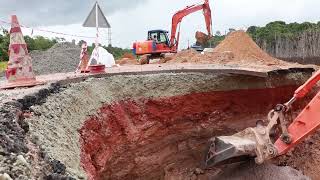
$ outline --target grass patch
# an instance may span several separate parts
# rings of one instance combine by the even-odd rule
[[[0,61],[0,72],[6,71],[5,70],[7,66],[7,62],[5,61]]]

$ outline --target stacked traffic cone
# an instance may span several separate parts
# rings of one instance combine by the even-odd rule
[[[2,89],[7,89],[19,87],[29,87],[39,85],[44,83],[37,81],[32,68],[32,60],[28,52],[27,45],[25,42],[18,20],[16,15],[12,15],[11,20],[10,40],[9,51],[9,60],[8,65],[6,71],[6,77],[8,82],[4,86],[0,87]]]

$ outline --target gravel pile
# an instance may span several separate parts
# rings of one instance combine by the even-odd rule
[[[36,75],[42,75],[56,73],[62,73],[71,72],[75,71],[78,65],[80,60],[80,56],[81,48],[78,46],[68,42],[63,42],[65,43],[60,43],[56,44],[52,47],[49,49],[45,51],[38,51],[38,50],[30,52],[30,54],[33,60],[33,68]]]

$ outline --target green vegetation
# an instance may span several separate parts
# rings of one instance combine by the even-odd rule
[[[216,47],[219,43],[225,39],[225,35],[222,35],[220,31],[217,31],[213,38],[209,40],[207,44],[203,46],[208,47]]]
[[[121,59],[123,56],[124,55],[128,53],[131,54],[133,54],[131,49],[125,49],[117,47],[107,46],[101,46],[104,48],[110,53],[113,55],[116,60],[119,59]],[[88,46],[88,50],[89,54],[91,54],[95,46],[93,43],[91,46]],[[79,45],[82,44],[83,41],[81,41],[77,44]]]
[[[0,32],[0,62],[3,61],[7,61],[9,59],[8,56],[8,47],[10,42],[10,38],[8,32],[9,31],[3,30],[2,31],[3,33],[1,34]]]
[[[29,36],[24,36],[26,42],[28,46],[29,51],[36,50],[46,50],[48,49],[58,42],[59,42],[64,39],[57,38],[51,39],[50,39],[40,36],[36,36],[33,38]],[[8,56],[8,49],[10,42],[10,36],[7,30],[3,29],[2,32],[1,34],[0,32],[0,62],[3,61],[8,61],[9,57]]]
[[[6,69],[7,65],[7,62],[5,61],[1,62],[0,63],[0,72],[2,72]]]
[[[296,37],[301,33],[307,31],[316,31],[320,30],[320,22],[316,23],[305,22],[300,24],[298,23],[292,23],[286,24],[285,22],[281,21],[276,21],[268,24],[264,27],[262,27],[252,26],[247,29],[247,33],[250,34],[255,41],[264,41],[268,43],[272,43],[279,37],[292,38]]]
[[[305,22],[303,23],[290,23],[288,24],[282,21],[277,21],[269,23],[266,26],[262,27],[252,26],[247,29],[247,33],[257,42],[258,41],[263,41],[269,44],[273,44],[275,42],[276,38],[282,37],[283,38],[293,38],[306,31],[320,31],[320,22],[316,23]],[[212,48],[218,45],[225,37],[225,35],[222,35],[218,30],[213,38],[205,47],[210,47],[210,43]],[[229,33],[230,32],[234,31],[234,29],[229,29]]]
[[[41,36],[36,36],[33,38],[29,36],[24,36],[24,38],[28,46],[28,50],[30,51],[37,50],[46,50],[50,48],[55,44],[59,42],[60,40],[59,38],[51,39],[46,38]]]
[[[128,53],[131,54],[133,53],[131,49],[124,49],[116,47],[108,46],[103,46],[106,50],[112,54],[113,54],[113,55],[115,59],[119,59],[123,57],[123,55]]]

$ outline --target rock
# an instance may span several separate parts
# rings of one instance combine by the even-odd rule
[[[0,174],[0,180],[14,180],[6,173],[2,174]]]
[[[198,168],[196,168],[194,173],[197,175],[204,174],[204,171],[202,169]]]
[[[21,155],[18,155],[17,157],[16,164],[19,165],[27,166],[28,168],[29,165],[25,158]]]
[[[30,54],[33,60],[33,68],[36,75],[41,75],[55,73],[59,73],[74,72],[77,67],[80,61],[80,56],[81,48],[78,46],[72,44],[72,43],[65,42],[63,43],[58,43],[49,49],[45,51],[31,51],[31,53]]]

